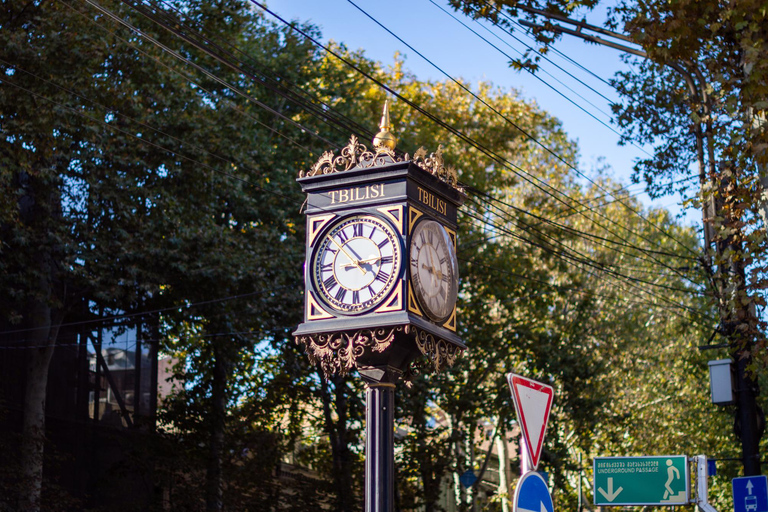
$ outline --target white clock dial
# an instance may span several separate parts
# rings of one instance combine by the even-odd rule
[[[399,237],[386,221],[372,215],[356,215],[344,219],[330,227],[320,241],[313,255],[311,270],[314,288],[325,303],[337,311],[352,313],[365,311],[375,306],[386,298],[397,282],[400,272],[402,258]]]
[[[411,236],[410,251],[410,267],[411,281],[416,297],[424,312],[430,319],[439,322],[446,320],[452,313],[456,302],[458,289],[458,265],[452,241],[444,227],[434,220],[422,220],[416,226]]]

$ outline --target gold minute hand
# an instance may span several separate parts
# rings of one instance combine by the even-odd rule
[[[364,276],[366,274],[365,270],[361,267],[357,259],[353,258],[349,254],[344,248],[344,247],[337,242],[333,237],[329,236],[328,237],[342,252],[351,261],[352,265],[358,268]]]

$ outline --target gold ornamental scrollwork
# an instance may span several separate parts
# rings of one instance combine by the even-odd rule
[[[326,377],[334,375],[345,375],[355,368],[357,360],[369,350],[378,353],[385,351],[395,339],[396,334],[407,328],[406,325],[386,328],[364,329],[350,333],[345,332],[297,336],[295,340],[297,344],[303,344],[310,363],[320,365]]]
[[[368,150],[366,146],[360,143],[357,137],[353,135],[350,139],[349,144],[342,149],[339,156],[334,156],[333,152],[325,152],[309,171],[301,171],[299,175],[300,178],[348,171],[355,168],[368,168],[408,160],[408,154],[399,157],[391,150],[385,147],[376,148],[375,152]]]
[[[416,344],[421,353],[429,359],[436,373],[440,373],[444,368],[452,366],[462,350],[459,346],[449,342],[430,333],[415,327],[410,327],[414,330]]]
[[[310,169],[299,173],[300,178],[343,172],[355,169],[362,169],[394,163],[405,162],[411,160],[408,152],[398,157],[394,151],[382,146],[378,147],[373,151],[368,150],[366,146],[360,143],[357,137],[353,135],[350,139],[349,144],[342,149],[339,156],[330,151],[325,152]],[[422,147],[417,150],[411,162],[456,189],[463,191],[463,187],[458,186],[458,175],[455,169],[449,166],[445,166],[443,155],[443,148],[440,144],[436,152],[428,154],[426,149]]]
[[[458,175],[455,169],[449,166],[446,168],[443,156],[443,149],[442,145],[438,145],[438,150],[428,156],[425,148],[421,147],[416,151],[413,157],[413,163],[420,167],[439,179],[445,182],[452,187],[463,191],[463,188],[458,185]]]

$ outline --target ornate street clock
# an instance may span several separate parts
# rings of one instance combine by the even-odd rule
[[[374,151],[368,151],[354,136],[338,157],[328,152],[298,180],[307,196],[307,224],[304,320],[294,333],[297,342],[304,344],[310,360],[321,365],[326,374],[345,373],[356,367],[367,380],[397,379],[420,352],[437,371],[452,363],[464,346],[457,332],[456,305],[459,281],[456,252],[457,210],[466,197],[457,183],[455,172],[444,166],[440,148],[430,156],[421,148],[411,159],[408,155],[398,156],[394,153],[395,138],[389,131],[389,116],[386,106],[381,129],[374,142]]]

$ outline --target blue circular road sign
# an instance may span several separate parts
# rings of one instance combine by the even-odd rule
[[[519,479],[514,496],[513,509],[516,512],[554,512],[554,506],[546,483],[543,477],[537,472],[528,472]]]

